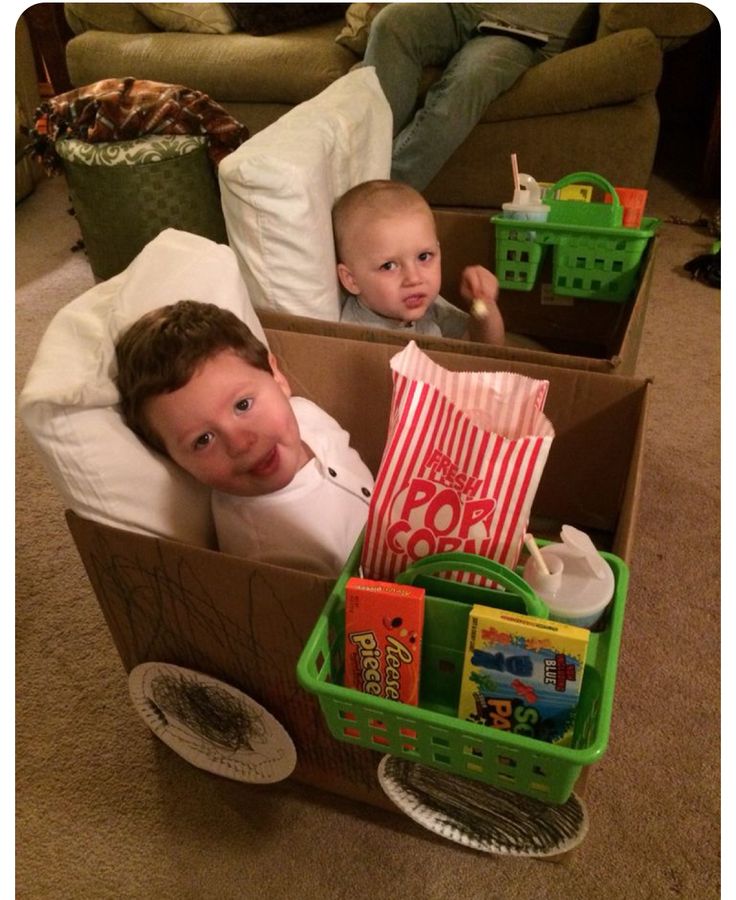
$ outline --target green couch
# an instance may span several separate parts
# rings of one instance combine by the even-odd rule
[[[651,173],[659,130],[656,91],[661,78],[663,53],[711,25],[714,16],[705,6],[685,3],[601,3],[589,41],[527,71],[517,83],[489,106],[480,122],[424,193],[434,206],[497,208],[508,199],[512,186],[509,158],[515,152],[522,170],[547,183],[575,171],[596,171],[620,186],[646,186]],[[255,134],[293,106],[314,96],[359,61],[375,4],[352,4],[343,16],[344,5],[334,7],[340,16],[320,24],[257,35],[237,29],[224,4],[66,3],[65,15],[75,35],[67,44],[67,62],[72,83],[78,87],[105,78],[130,76],[183,85],[208,93]],[[160,18],[177,6],[195,20]],[[439,73],[427,71],[428,82]],[[204,21],[205,12],[215,17]]]

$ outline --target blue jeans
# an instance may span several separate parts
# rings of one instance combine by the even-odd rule
[[[363,64],[374,66],[395,118],[391,177],[423,190],[476,125],[489,103],[512,85],[528,68],[544,59],[544,53],[521,41],[504,36],[478,34],[475,28],[484,15],[471,4],[398,3],[386,6],[373,21]],[[414,114],[424,66],[444,66],[443,76],[428,90],[423,106]]]

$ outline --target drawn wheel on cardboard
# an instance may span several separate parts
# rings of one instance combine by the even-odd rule
[[[569,851],[581,843],[588,830],[587,810],[582,800],[573,793],[563,805],[551,805],[514,792],[507,791],[393,756],[385,755],[378,766],[378,779],[385,793],[399,808],[420,825],[445,838],[470,848],[485,852],[522,857],[547,857]]]
[[[158,662],[148,662],[136,666],[129,674],[129,691],[134,707],[155,734],[166,744],[188,762],[212,773],[242,782],[264,784],[285,780],[293,771],[296,764],[296,750],[288,733],[273,715],[247,695],[222,681],[193,670]]]

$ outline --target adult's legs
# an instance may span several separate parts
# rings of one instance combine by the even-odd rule
[[[505,36],[478,36],[471,38],[454,54],[440,79],[428,91],[424,104],[411,121],[396,135],[393,147],[391,177],[411,185],[421,191],[427,186],[480,119],[489,103],[507,89],[531,66],[541,60],[541,56],[529,45]]]
[[[471,36],[480,15],[465,4],[392,3],[383,8],[373,21],[363,64],[375,66],[377,75],[394,115],[394,137],[408,124],[415,110],[422,73],[425,66],[444,66]]]

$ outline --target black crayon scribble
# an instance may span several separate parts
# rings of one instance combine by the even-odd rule
[[[551,805],[519,793],[497,789],[484,784],[395,757],[385,757],[382,763],[383,779],[389,795],[410,816],[432,831],[458,843],[491,852],[528,856],[544,856],[570,849],[582,840],[587,830],[587,816],[582,802],[573,793],[563,805]]]
[[[295,765],[294,749],[268,714],[249,698],[228,685],[197,672],[166,664],[153,662],[138,665],[131,674],[131,695],[139,711],[156,735],[190,763],[220,775],[247,782],[274,782],[288,776]]]
[[[153,566],[111,552],[104,546],[92,555],[92,567],[102,595],[97,594],[112,629],[118,638],[120,652],[128,666],[156,658],[185,659],[190,667],[206,671],[210,656],[205,656],[204,646],[215,648],[219,656],[234,662],[236,671],[231,674],[242,684],[273,681],[283,669],[284,653],[271,651],[261,633],[261,627],[266,626],[273,632],[273,621],[279,622],[282,646],[302,646],[307,636],[298,634],[283,599],[258,572],[252,572],[242,588],[243,618],[240,624],[224,613],[198,576],[196,569],[183,557],[177,558],[173,567],[166,568],[163,561]],[[282,686],[288,695],[284,700],[288,703],[298,691],[294,678],[290,676]]]
[[[102,610],[126,669],[148,661],[169,662],[217,677],[250,695],[276,717],[295,742],[300,769],[333,774],[356,786],[376,790],[378,754],[335,741],[328,732],[315,698],[301,689],[296,680],[296,660],[309,634],[298,630],[289,606],[300,603],[301,597],[283,596],[260,571],[250,571],[237,590],[242,600],[242,616],[237,620],[223,609],[222,600],[212,594],[185,547],[179,555],[157,543],[153,562],[150,554],[116,553],[116,544],[102,531],[96,533],[93,545],[86,545],[83,558]],[[278,623],[279,639],[274,642],[274,622]]]
[[[266,738],[266,731],[260,714],[248,708],[239,700],[220,686],[199,681],[194,676],[182,675],[171,675],[162,673],[152,678],[150,686],[151,697],[158,710],[164,717],[173,716],[191,730],[208,742],[228,751],[236,752],[242,749],[253,751],[255,741],[264,742]]]

